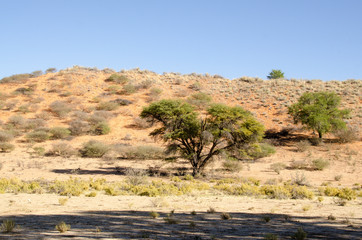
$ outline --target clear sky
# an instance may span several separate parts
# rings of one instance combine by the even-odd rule
[[[272,69],[282,69],[286,78],[334,80],[362,79],[362,0],[96,0],[0,0],[0,78],[19,73],[26,73],[51,67],[62,69],[76,65],[103,68],[109,67],[116,70],[136,68],[147,69],[158,73],[169,72],[218,74],[231,79],[246,76],[265,78]]]

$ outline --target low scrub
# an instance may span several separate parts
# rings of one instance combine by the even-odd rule
[[[69,129],[61,127],[54,127],[49,130],[51,140],[52,139],[63,139],[69,136],[71,132]]]
[[[56,116],[60,118],[62,118],[66,117],[68,113],[72,110],[72,106],[68,103],[60,101],[56,101],[49,105],[49,111],[53,113]]]
[[[80,150],[80,153],[82,157],[99,158],[109,151],[110,147],[107,145],[101,142],[93,140],[91,140],[86,143],[83,146]]]
[[[119,106],[119,104],[109,101],[111,102],[103,102],[99,103],[97,107],[96,108],[97,110],[112,111],[116,110]]]
[[[112,75],[104,81],[109,82],[120,84],[125,84],[129,82],[129,80],[126,76],[117,74],[115,73],[116,74],[112,74]]]
[[[13,151],[15,148],[16,147],[12,144],[7,142],[0,142],[0,152],[5,152],[7,153]]]
[[[149,146],[116,146],[115,149],[117,152],[120,158],[127,159],[161,159],[165,157],[164,149],[160,148],[161,147]]]
[[[5,77],[0,80],[0,83],[21,83],[26,81],[33,76],[30,74],[17,74],[7,77]]]
[[[346,129],[340,130],[334,133],[334,135],[339,139],[337,140],[341,143],[347,143],[357,141],[359,140],[359,133],[358,129],[348,128]]]
[[[320,158],[318,159],[314,159],[311,164],[311,169],[314,170],[322,171],[323,170],[330,165],[330,162],[327,160],[325,160]]]
[[[77,151],[69,144],[64,142],[60,142],[58,143],[54,143],[52,146],[52,147],[47,154],[47,155],[52,156],[58,156],[66,158],[68,158],[77,154]]]
[[[48,140],[49,140],[50,136],[48,132],[43,130],[34,130],[34,131],[27,134],[26,134],[25,138],[30,142],[44,142]]]
[[[8,142],[12,140],[13,140],[14,136],[10,131],[0,131],[0,142]]]

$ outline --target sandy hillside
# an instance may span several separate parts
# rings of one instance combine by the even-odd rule
[[[362,239],[362,175],[362,144],[359,134],[362,124],[362,80],[333,81],[325,82],[318,80],[265,80],[247,77],[230,80],[217,75],[165,73],[161,75],[145,70],[136,69],[117,72],[124,79],[120,82],[108,80],[116,72],[110,69],[99,70],[94,68],[74,67],[60,71],[23,79],[15,77],[0,85],[0,143],[12,144],[13,148],[5,146],[0,154],[0,225],[3,220],[13,219],[18,226],[10,233],[0,233],[0,239],[161,239],[272,239],[277,236],[281,239],[290,239],[300,226],[307,234],[307,239]],[[186,160],[165,161],[162,153],[164,145],[148,136],[151,130],[138,116],[144,106],[159,99],[180,98],[191,102],[202,111],[207,102],[191,97],[198,93],[204,93],[212,97],[212,101],[241,106],[250,111],[269,131],[266,142],[276,148],[274,154],[255,160],[238,162],[238,171],[225,170],[224,159],[220,158],[209,164],[204,176],[197,179],[189,178],[190,166]],[[287,113],[287,106],[295,102],[305,91],[333,91],[342,97],[342,107],[351,109],[351,118],[346,121],[356,135],[354,141],[342,144],[333,134],[328,134],[322,144],[315,146],[309,143],[315,137],[313,133],[293,124]],[[289,186],[296,182],[312,193],[310,198],[295,199],[291,196],[273,198],[261,189],[265,186]],[[79,157],[79,149],[90,140],[97,140],[108,146],[110,150],[100,158]],[[178,189],[178,193],[153,195],[147,192],[162,188]],[[328,161],[328,165],[319,172],[311,167],[315,160]],[[237,194],[229,190],[246,185],[255,193]],[[71,225],[70,231],[61,233],[54,228],[61,221]],[[66,182],[71,178],[76,187],[84,186],[77,195]],[[142,152],[142,157],[131,157],[131,151]],[[341,192],[328,196],[327,187]],[[94,185],[96,179],[105,179],[97,189]],[[158,212],[160,216],[152,219],[149,212]],[[109,132],[99,127],[101,122],[109,127]],[[147,196],[142,196],[141,188],[146,188]],[[283,167],[279,171],[275,170],[276,163]],[[129,184],[133,181],[140,180],[139,184]],[[351,200],[342,196],[342,190]],[[53,187],[58,179],[59,186]]]

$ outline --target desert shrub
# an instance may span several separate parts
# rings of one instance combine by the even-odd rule
[[[77,152],[72,146],[67,143],[63,142],[58,142],[60,143],[54,143],[52,146],[52,147],[47,154],[47,155],[54,156],[59,156],[61,157],[68,158],[77,154]]]
[[[6,93],[0,92],[0,100],[3,101],[7,100],[10,96]]]
[[[239,160],[233,158],[229,158],[227,159],[223,162],[223,166],[224,170],[231,172],[238,172],[242,170],[242,166],[240,162],[239,161]]]
[[[314,195],[315,194],[311,191],[305,186],[290,185],[288,186],[287,184],[286,188],[288,188],[291,194],[292,199],[305,199],[305,198],[309,199],[313,199]]]
[[[18,107],[17,112],[19,112],[23,114],[28,113],[32,110],[29,109],[30,105],[26,104],[27,105],[22,105]]]
[[[208,107],[209,103],[212,101],[212,97],[205,93],[199,92],[191,95],[187,100],[187,102],[199,108],[200,109]]]
[[[287,167],[286,166],[285,164],[281,162],[276,162],[278,163],[274,163],[270,165],[270,169],[277,173],[278,174],[280,174],[281,170],[283,170]]]
[[[43,112],[38,113],[34,116],[36,116],[36,118],[44,120],[49,120],[51,118],[51,114],[50,113],[46,111],[41,111]]]
[[[135,85],[131,84],[126,84],[128,85],[124,85],[122,91],[123,94],[132,94],[136,92],[137,92],[137,87]]]
[[[106,90],[107,91],[111,93],[111,94],[115,94],[121,90],[121,87],[117,85],[111,85],[113,86],[109,86]]]
[[[318,146],[322,144],[323,142],[324,141],[320,138],[310,138],[309,141],[313,146]]]
[[[262,193],[270,198],[275,199],[287,199],[291,197],[291,194],[289,190],[283,186],[275,185],[266,185],[261,187],[261,191]]]
[[[147,175],[145,170],[139,169],[128,168],[125,172],[126,177],[127,176],[126,180],[127,182],[128,183],[135,186],[135,185],[139,185],[147,183]]]
[[[153,84],[154,82],[151,80],[145,80],[143,81],[137,86],[141,89],[146,89],[150,88]]]
[[[20,87],[22,88],[17,88],[14,92],[14,94],[29,95],[33,94],[33,89],[29,88]]]
[[[149,96],[148,101],[151,102],[159,99],[160,96],[163,90],[159,88],[151,88],[149,94],[148,94]]]
[[[36,119],[30,119],[26,120],[24,126],[23,125],[24,130],[32,130],[38,128],[45,127],[46,125],[46,121],[42,120],[44,119],[34,118]]]
[[[201,89],[201,84],[198,82],[196,82],[188,86],[188,88],[193,90],[196,91],[200,91]]]
[[[10,219],[7,219],[3,221],[0,227],[1,231],[5,233],[9,233],[13,232],[16,226],[15,222],[14,221]]]
[[[0,142],[7,142],[11,141],[14,137],[14,135],[9,131],[0,131]]]
[[[31,74],[17,74],[7,77],[5,77],[0,80],[0,83],[19,83],[24,82],[30,78],[31,76]]]
[[[149,128],[151,125],[151,123],[146,120],[139,117],[135,118],[134,119],[134,126],[138,127],[136,128],[144,129]]]
[[[224,213],[226,212],[222,213],[220,217],[221,217],[222,220],[227,220],[232,219],[232,216],[228,213]]]
[[[303,140],[295,144],[296,150],[299,152],[304,152],[309,149],[309,148],[311,145],[311,143],[309,141]]]
[[[49,68],[44,72],[47,73],[53,73],[57,71],[56,68]]]
[[[102,157],[110,148],[109,146],[101,142],[93,140],[91,140],[89,141],[83,145],[82,149],[80,149],[80,154],[81,152],[82,157],[86,157],[97,158]]]
[[[34,130],[34,131],[27,134],[25,135],[26,139],[30,142],[42,142],[47,141],[50,137],[49,133],[47,131],[39,130]]]
[[[12,116],[8,119],[7,124],[13,127],[20,128],[21,128],[25,125],[26,121],[22,116],[18,115],[14,115]]]
[[[271,155],[275,153],[276,152],[275,148],[271,145],[267,143],[259,143],[260,151],[259,150],[253,153],[252,156],[255,159],[266,157]]]
[[[0,142],[0,152],[10,152],[14,150],[15,148],[16,147],[12,144],[5,142]]]
[[[104,135],[108,134],[111,130],[109,124],[106,122],[100,122],[98,123],[93,126],[92,127],[92,132],[97,135]]]
[[[264,239],[267,240],[278,240],[278,235],[273,234],[271,233],[266,233],[268,234],[264,235]]]
[[[117,109],[119,106],[120,105],[114,102],[110,101],[111,102],[103,102],[99,103],[97,107],[95,108],[98,110],[112,111]]]
[[[32,77],[38,77],[44,74],[43,73],[41,70],[36,70],[38,71],[34,71],[31,73]]]
[[[358,129],[354,129],[350,127],[349,128],[337,131],[334,134],[338,139],[340,143],[347,143],[357,141],[359,140],[359,133]]]
[[[71,132],[69,129],[62,127],[54,127],[49,130],[51,140],[52,139],[63,139],[69,136]]]
[[[113,82],[119,84],[124,84],[129,82],[129,80],[126,76],[122,75],[120,75],[115,73],[110,76],[110,77],[105,80],[107,82]]]
[[[55,229],[61,233],[67,232],[67,231],[71,229],[71,225],[67,224],[63,221],[59,223],[55,226]]]
[[[87,121],[77,120],[72,120],[69,125],[69,129],[71,133],[71,135],[76,136],[78,136],[86,134],[91,130],[91,126],[90,125]]]
[[[324,160],[320,158],[318,159],[316,159],[312,161],[311,166],[312,169],[321,171],[322,170],[329,166],[329,164],[330,164],[328,160]]]
[[[56,102],[51,103],[49,107],[49,110],[56,116],[60,118],[62,118],[66,117],[68,113],[72,110],[72,108],[68,103],[59,101],[54,101]]]
[[[151,217],[155,219],[159,217],[161,215],[158,213],[153,211],[152,210],[149,214]]]
[[[303,186],[308,186],[309,184],[308,180],[307,179],[304,174],[305,173],[296,172],[291,178],[291,183],[296,185]]]
[[[111,102],[114,102],[121,106],[127,106],[133,103],[132,101],[125,99],[116,99]]]
[[[116,146],[115,148],[116,150],[120,156],[120,158],[127,159],[161,159],[165,157],[164,150],[161,148],[153,146]]]
[[[356,198],[357,194],[355,190],[348,188],[344,188],[340,189],[340,188],[326,186],[322,191],[327,196],[337,197],[341,199],[348,200],[352,200]]]
[[[297,240],[302,240],[306,239],[307,235],[307,233],[302,229],[304,228],[299,227],[296,233],[294,233],[291,237],[292,239]]]
[[[289,167],[291,169],[307,169],[308,167],[308,162],[304,160],[293,160]]]

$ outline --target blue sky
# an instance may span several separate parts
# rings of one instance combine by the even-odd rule
[[[0,0],[0,78],[14,74],[31,72],[37,70],[45,70],[50,67],[61,69],[75,65],[103,68],[108,67],[116,70],[136,68],[147,69],[158,73],[169,72],[218,74],[231,79],[246,76],[265,78],[272,69],[282,69],[286,78],[334,80],[362,79],[362,0],[356,0],[126,0]]]

